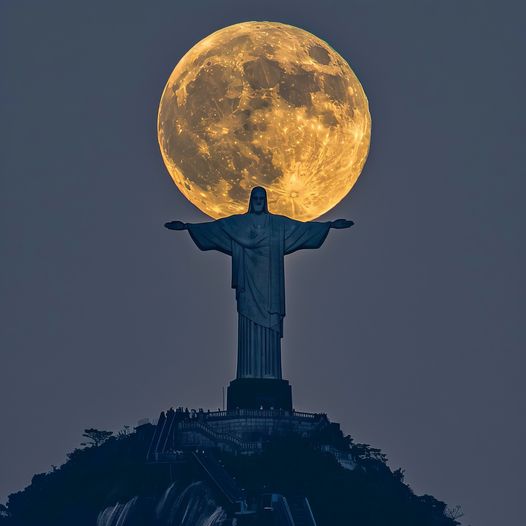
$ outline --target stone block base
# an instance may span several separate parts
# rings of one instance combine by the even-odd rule
[[[288,381],[279,379],[243,378],[238,378],[230,383],[227,392],[227,410],[245,409],[264,410],[272,409],[276,410],[281,409],[285,411],[292,411],[292,396],[291,387]]]

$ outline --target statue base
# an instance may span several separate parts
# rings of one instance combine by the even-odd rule
[[[251,409],[255,410],[264,409],[266,410],[271,409],[277,410],[292,411],[292,394],[291,387],[288,381],[280,379],[244,378],[239,378],[230,382],[227,392],[227,410],[232,411],[238,409]]]

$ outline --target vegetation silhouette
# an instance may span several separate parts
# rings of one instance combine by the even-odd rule
[[[182,503],[195,513],[222,507],[221,498],[195,468],[187,464],[149,464],[144,460],[155,427],[147,423],[130,432],[127,428],[115,436],[92,428],[85,431],[91,445],[72,451],[63,465],[48,472],[35,475],[27,488],[9,496],[7,504],[0,508],[0,526],[94,526],[104,510],[127,503],[125,517],[117,522],[125,526],[138,524],[160,526],[201,524],[197,518],[184,519],[176,503]],[[219,459],[245,490],[248,496],[265,493],[279,493],[285,495],[305,495],[309,500],[318,526],[332,526],[336,524],[354,524],[362,526],[454,526],[461,524],[456,520],[461,514],[459,507],[449,511],[446,504],[429,495],[417,496],[405,482],[403,470],[390,470],[382,452],[365,444],[355,444],[351,437],[342,437],[342,445],[354,455],[356,465],[354,470],[344,469],[331,454],[320,450],[311,442],[291,433],[287,438],[273,438],[260,454],[248,456],[217,453]],[[165,502],[167,495],[172,495],[174,504],[167,513],[159,514],[159,502]],[[231,520],[220,524],[231,525]],[[102,524],[115,524],[109,520]]]
[[[113,435],[113,432],[109,431],[98,430],[94,428],[84,429],[83,437],[88,439],[88,442],[82,442],[81,445],[84,446],[98,446],[100,445]]]

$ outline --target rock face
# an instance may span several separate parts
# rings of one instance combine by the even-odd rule
[[[140,526],[151,519],[151,502],[136,496],[123,504],[118,503],[108,507],[100,513],[97,519],[97,526],[119,526],[125,524],[129,526]]]
[[[181,491],[175,483],[171,484],[157,502],[152,499],[146,500],[136,496],[124,504],[118,503],[103,510],[97,517],[97,526],[144,526],[150,524],[158,526],[230,526],[232,521],[215,499],[213,493],[206,483],[198,481],[190,484]]]
[[[157,506],[155,516],[158,523],[166,526],[173,525],[190,526],[194,525],[201,526],[215,526],[231,524],[232,520],[228,519],[225,511],[218,503],[213,493],[206,483],[200,481],[192,483],[179,493],[177,492],[175,483],[170,486]]]

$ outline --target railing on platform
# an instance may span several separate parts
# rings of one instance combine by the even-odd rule
[[[190,414],[190,418],[198,418],[203,417],[207,419],[219,419],[237,417],[264,418],[300,418],[312,420],[326,418],[326,414],[322,413],[311,413],[295,411],[290,412],[282,410],[263,410],[241,409],[236,410],[205,412],[196,412]]]
[[[179,424],[179,431],[196,431],[203,434],[212,440],[224,442],[228,443],[237,449],[244,450],[254,450],[260,447],[257,442],[245,442],[234,436],[227,433],[222,433],[215,430],[203,423],[198,421],[184,421]]]

